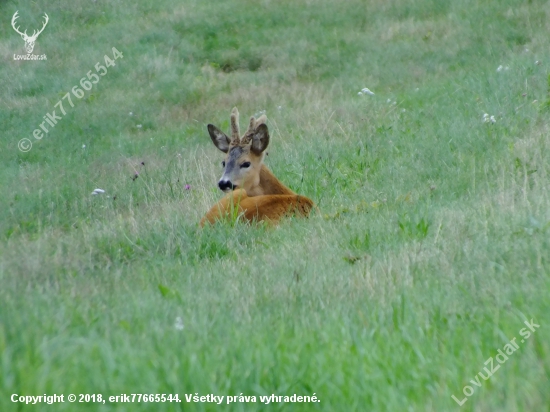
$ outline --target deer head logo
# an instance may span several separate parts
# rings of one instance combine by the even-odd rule
[[[18,15],[18,11],[16,11],[12,19],[11,23],[13,28],[17,33],[21,35],[21,36],[25,42],[25,48],[28,54],[32,53],[35,45],[36,40],[39,35],[44,29],[48,23],[49,19],[48,14],[44,13],[45,20],[42,27],[39,31],[33,30],[33,34],[30,36],[27,35],[26,30],[22,33],[16,25],[16,20],[19,16]]]

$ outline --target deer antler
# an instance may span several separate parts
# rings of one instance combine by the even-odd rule
[[[255,119],[253,115],[250,119],[248,129],[243,136],[241,140],[241,144],[249,144],[251,141],[256,130],[261,124],[266,124],[264,123],[268,120],[265,114],[264,114],[257,119]]]
[[[41,29],[37,32],[34,30],[33,29],[33,34],[31,37],[31,38],[35,38],[43,31],[47,24],[49,20],[48,14],[44,13],[45,20]]]
[[[18,15],[18,11],[15,11],[17,12],[13,15],[11,23],[14,30],[24,38],[32,39],[36,39],[40,33],[44,30],[49,20],[49,16],[45,13],[44,14],[45,20],[42,27],[39,31],[33,30],[33,34],[30,36],[27,35],[27,31],[21,32],[18,27],[15,26],[16,22],[16,21],[19,17]]]
[[[231,129],[232,139],[231,144],[234,145],[239,144],[240,139],[239,120],[239,114],[238,110],[235,106],[232,110],[231,115]]]
[[[244,134],[241,140],[241,144],[248,144],[251,142],[254,132],[256,128],[256,120],[254,116],[253,115],[250,119],[248,128],[246,132]]]
[[[11,23],[14,30],[19,34],[24,37],[27,36],[26,31],[26,29],[24,33],[23,33],[18,29],[20,28],[15,26],[16,20],[19,16],[18,15],[18,11],[16,11],[16,12],[13,16]]]

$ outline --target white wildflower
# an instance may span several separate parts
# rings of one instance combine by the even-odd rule
[[[389,104],[391,103],[391,99],[388,98],[387,101],[388,105]]]
[[[181,317],[177,317],[175,321],[175,322],[174,326],[176,330],[182,330],[184,329],[184,325],[183,321]]]
[[[139,129],[143,128],[142,127],[141,123],[140,125],[139,123],[136,127]]]
[[[358,93],[358,96],[362,96],[363,94],[360,90]]]
[[[367,88],[364,88],[360,91],[364,94],[367,94],[372,96],[376,94]]]
[[[86,146],[84,143],[82,146],[82,149],[85,149],[86,147]]]
[[[488,113],[484,113],[483,118],[483,122],[486,123],[496,123],[496,119],[494,115],[489,115]]]
[[[129,112],[129,116],[133,116],[133,112]]]

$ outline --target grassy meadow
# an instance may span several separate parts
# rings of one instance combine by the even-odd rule
[[[6,1],[0,1],[0,400],[0,411],[391,411],[550,411],[550,2],[543,0],[348,0],[266,0]],[[313,199],[320,209],[308,219],[289,219],[276,228],[232,222],[199,229],[198,220],[223,195],[217,187],[223,155],[212,144],[205,127],[210,122],[228,132],[231,107],[239,107],[242,130],[248,116],[266,111],[271,137],[266,164],[290,188]],[[103,398],[123,394],[177,394],[182,402],[21,404],[12,402],[11,395],[102,394]],[[24,42],[9,24],[18,9],[20,30],[40,28],[45,11],[50,18],[32,53],[47,56],[46,61],[14,61],[14,54],[25,54]],[[188,403],[184,394],[257,397],[256,402]],[[261,403],[260,395],[316,395],[317,403]],[[487,362],[515,338],[517,348],[489,379]],[[89,71],[99,79],[88,92],[79,84]],[[76,86],[84,90],[81,99],[72,95],[73,108],[64,96]],[[33,147],[25,153],[17,148],[19,140],[27,138]],[[525,320],[541,326],[525,338]],[[42,122],[48,130],[39,140],[32,135]],[[59,118],[53,128],[46,121],[54,109]],[[357,94],[366,86],[376,94]],[[123,54],[114,60],[113,47]],[[55,105],[61,100],[65,116]],[[106,67],[105,54],[114,62]],[[106,193],[91,195],[97,187]]]

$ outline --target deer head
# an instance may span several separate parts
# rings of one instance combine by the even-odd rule
[[[13,28],[17,33],[21,35],[21,36],[25,42],[25,48],[29,55],[33,51],[37,37],[43,31],[49,20],[48,14],[44,13],[45,20],[42,27],[39,31],[33,30],[33,34],[30,36],[27,35],[26,30],[22,33],[19,29],[20,28],[15,26],[16,20],[19,16],[18,17],[18,12],[17,10],[13,17],[11,23]]]
[[[269,133],[266,123],[267,117],[263,115],[257,119],[251,116],[247,130],[240,138],[239,125],[239,114],[237,108],[233,108],[231,115],[231,139],[217,127],[211,124],[207,126],[209,134],[214,144],[218,149],[226,154],[225,160],[221,163],[224,167],[224,171],[222,176],[218,183],[218,187],[225,192],[238,188],[244,189],[248,192],[252,188],[258,186],[260,178],[260,173],[264,156],[264,152],[269,143]]]

